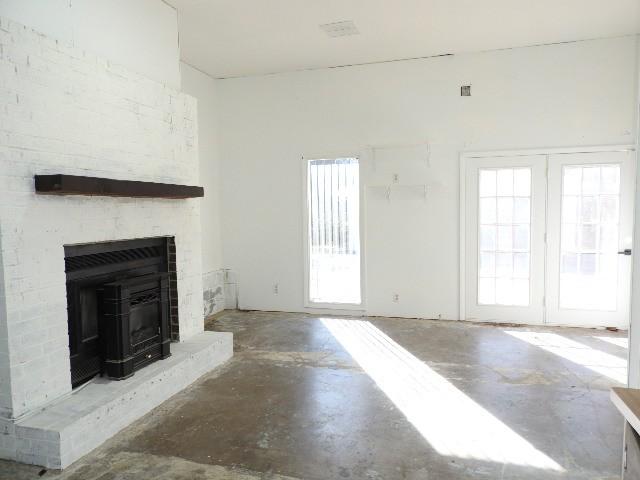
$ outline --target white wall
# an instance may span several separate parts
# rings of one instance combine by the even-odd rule
[[[224,281],[222,257],[220,206],[220,163],[218,151],[218,100],[215,80],[186,64],[181,63],[182,79],[182,90],[198,100],[198,128],[201,133],[199,140],[199,157],[201,184],[205,190],[205,195],[201,203],[202,259],[204,316],[218,312],[224,308]]]
[[[426,201],[408,191],[387,202],[381,190],[367,190],[366,223],[367,313],[404,316],[458,318],[458,161],[459,151],[634,143],[636,38],[624,38],[498,51],[364,66],[310,71],[219,81],[220,115],[220,157],[222,162],[223,246],[225,264],[238,274],[241,307],[270,310],[303,311],[302,156],[362,153],[364,163],[368,145],[414,143],[428,139],[432,146],[432,178],[442,184]],[[473,97],[459,97],[461,84],[473,84]],[[273,295],[273,283],[279,283],[279,295]],[[399,304],[392,301],[394,292],[400,295]]]
[[[96,54],[174,88],[179,88],[180,84],[177,16],[176,10],[159,0],[0,0],[0,16],[16,21],[48,36]]]

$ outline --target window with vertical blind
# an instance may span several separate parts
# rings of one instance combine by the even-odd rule
[[[309,160],[307,180],[308,236],[309,261],[308,270],[308,300],[313,303],[328,304],[361,304],[360,229],[359,163],[357,158],[326,159]]]

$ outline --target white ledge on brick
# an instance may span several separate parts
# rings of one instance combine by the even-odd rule
[[[16,461],[57,469],[66,467],[169,398],[192,383],[204,374],[226,362],[233,356],[233,340],[231,332],[202,332],[183,342],[171,344],[171,357],[157,361],[138,371],[130,379],[115,381],[98,378],[40,411],[18,421],[15,426]]]

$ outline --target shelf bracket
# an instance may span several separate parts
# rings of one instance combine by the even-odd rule
[[[427,141],[425,145],[426,147],[425,162],[425,166],[428,168],[432,167],[431,166],[431,147],[429,142]]]

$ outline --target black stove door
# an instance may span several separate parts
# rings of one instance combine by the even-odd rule
[[[97,285],[86,282],[72,282],[67,284],[67,300],[69,312],[69,341],[72,384],[73,388],[87,381],[99,373],[101,365],[100,356],[100,347],[98,329],[98,309],[99,303]]]

